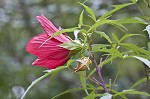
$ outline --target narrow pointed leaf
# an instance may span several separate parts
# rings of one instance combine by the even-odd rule
[[[55,98],[68,93],[75,91],[84,90],[84,89],[93,90],[92,88],[71,88],[73,89],[69,89],[53,97],[50,99],[55,99]]]
[[[124,90],[121,92],[116,93],[118,94],[112,95],[115,97],[119,95],[128,94],[130,94],[141,95],[150,97],[150,94],[143,92],[132,89],[128,90]]]
[[[130,18],[124,18],[116,20],[118,23],[122,24],[135,23],[146,24],[148,24],[143,21],[141,20],[143,19],[137,18],[132,17]]]
[[[133,52],[138,55],[140,54],[138,53],[143,53],[139,55],[141,55],[143,54],[147,56],[147,59],[150,59],[150,52],[142,48],[135,45],[136,44],[128,43],[120,43],[119,46],[122,46],[120,47],[125,48],[129,50],[129,51],[133,51]]]
[[[76,28],[63,29],[53,34],[50,38],[50,39],[55,37],[63,33],[69,32],[73,32],[79,28],[80,27],[74,27]]]
[[[83,18],[84,10],[83,10],[80,15],[79,20],[79,26],[80,28],[83,24]]]
[[[76,61],[77,60],[72,60],[70,59],[67,63],[67,67],[69,67],[72,63]]]
[[[137,3],[138,0],[129,0],[133,3]]]
[[[105,18],[109,16],[119,10],[130,5],[135,4],[133,3],[126,3],[128,4],[116,5],[112,6],[115,8],[112,10],[111,10],[100,17],[99,19]]]
[[[84,99],[96,99],[104,94],[95,94],[95,91],[92,91],[89,95],[83,98]]]
[[[87,79],[86,79],[86,71],[81,71],[79,72],[80,75],[83,75],[78,77],[80,77],[80,81],[83,88],[87,88],[87,85],[86,84],[87,84],[86,81]],[[87,89],[84,89],[85,93],[88,95],[89,93],[88,93]],[[83,76],[84,76],[84,77]]]
[[[146,82],[147,78],[148,77],[141,79],[134,84],[130,87],[131,89],[134,88],[142,83]]]
[[[78,3],[84,7],[89,14],[91,18],[95,21],[96,21],[96,18],[94,12],[91,8],[87,6],[82,3],[78,2]]]
[[[124,31],[125,30],[126,30],[128,29],[121,24],[115,20],[109,20],[103,19],[98,21],[91,27],[90,28],[88,31],[89,32],[92,30],[96,29],[101,26],[105,24],[110,24],[115,26],[120,29]]]
[[[112,42],[109,37],[110,36],[106,35],[106,33],[100,31],[96,31],[96,33],[103,37],[110,43],[112,43]]]
[[[125,34],[119,41],[119,43],[128,38],[134,36],[144,36],[140,34]]]
[[[140,16],[136,17],[139,18],[146,23],[148,21],[150,21],[150,16]]]
[[[104,44],[92,44],[92,50],[93,52],[97,52],[101,51],[101,49],[106,47],[110,47],[112,45]]]
[[[118,43],[119,43],[119,40],[115,34],[112,34],[113,39]]]

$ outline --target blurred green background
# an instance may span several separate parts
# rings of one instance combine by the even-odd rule
[[[25,90],[31,83],[33,81],[44,74],[43,71],[46,68],[32,66],[31,63],[37,58],[32,55],[26,52],[25,49],[27,43],[29,39],[38,34],[43,32],[43,31],[39,23],[37,22],[36,17],[38,15],[43,14],[49,19],[57,26],[61,26],[63,28],[70,28],[78,25],[78,21],[79,15],[83,8],[78,4],[76,0],[0,0],[0,99],[19,99],[19,98]],[[107,64],[103,69],[103,74],[106,82],[108,83],[110,79],[114,79],[118,69],[120,68],[121,71],[117,80],[116,84],[115,89],[120,90],[124,90],[130,88],[130,86],[140,79],[145,77],[144,67],[143,64],[135,59],[130,59],[125,61],[122,66],[120,66],[121,62],[119,59],[115,59],[111,64]],[[70,88],[80,87],[80,82],[78,76],[69,71],[66,70],[59,73],[53,81],[48,77],[39,83],[30,90],[25,99],[49,99],[54,96],[63,91]],[[112,9],[110,5],[115,4],[119,4],[131,2],[128,0],[88,0],[86,4],[94,10],[97,17]],[[147,36],[146,38],[141,37],[131,38],[125,41],[128,42],[134,43],[142,47],[147,46],[148,38],[147,33],[142,30],[146,27],[143,25],[135,24],[125,25],[129,29],[129,33],[137,33],[142,34]],[[111,18],[114,19],[133,16],[142,15],[136,5],[134,5],[123,9],[114,14]],[[120,37],[125,34],[125,33],[112,26],[108,25],[102,27],[101,30],[107,32],[111,37],[111,33],[113,33]],[[80,99],[86,95],[83,91],[79,92],[73,92],[62,96],[57,99]],[[144,15],[150,15],[150,9],[144,4],[143,0],[139,0],[138,5],[141,9]],[[140,85],[137,89],[145,92],[150,92],[150,87],[145,84]],[[108,43],[102,38],[98,38],[95,34],[94,39],[94,43]],[[148,99],[147,97],[131,95],[129,99]],[[90,23],[91,21],[85,14],[85,23]],[[96,54],[97,60],[98,61],[102,54]],[[69,34],[72,38],[73,38],[73,34]],[[84,0],[79,0],[77,1],[84,2]]]

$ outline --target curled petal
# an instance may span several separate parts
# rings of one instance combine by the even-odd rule
[[[38,58],[31,64],[36,66],[47,67],[49,69],[55,69],[57,67],[62,66],[69,60],[63,59],[58,60],[54,60],[47,58]]]
[[[46,35],[52,36],[54,33],[60,31],[50,22],[52,21],[50,21],[43,15],[39,16],[37,16],[37,18],[43,28],[43,29],[45,32],[46,33],[48,34]],[[65,35],[61,34],[55,37],[55,39],[59,40],[61,42],[65,42],[70,41]]]

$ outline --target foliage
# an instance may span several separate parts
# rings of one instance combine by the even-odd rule
[[[20,51],[24,50],[25,44],[27,43],[27,39],[32,36],[35,31],[40,31],[36,26],[32,24],[34,28],[29,28],[28,27],[29,31],[25,29],[20,29],[13,30],[13,32],[17,31],[22,32],[23,36],[19,41],[23,41],[23,45],[19,44],[22,42],[15,41],[15,39],[7,39],[11,35],[6,36],[7,42],[11,42],[9,46],[6,46],[9,44],[4,44],[9,50],[9,47],[14,45],[15,47],[10,47],[15,49],[16,48],[18,53],[14,56],[14,50],[11,50],[12,57],[17,57],[17,59],[25,65],[21,70],[25,72],[19,76],[17,72],[16,74],[22,79],[23,86],[27,86],[30,82],[31,84],[27,89],[21,99],[28,97],[32,98],[32,94],[36,93],[37,91],[36,87],[32,87],[38,82],[40,86],[44,84],[40,83],[42,80],[50,75],[51,81],[46,81],[55,84],[55,80],[57,82],[55,86],[58,86],[52,90],[48,90],[53,86],[47,86],[48,84],[44,85],[48,88],[44,92],[51,93],[55,90],[59,88],[58,84],[59,85],[62,86],[64,82],[68,84],[66,91],[63,91],[65,87],[60,87],[60,90],[64,92],[54,96],[57,92],[48,96],[40,96],[44,98],[48,97],[53,99],[61,97],[66,94],[68,95],[76,91],[83,97],[78,98],[88,99],[92,98],[107,99],[112,99],[112,98],[116,99],[120,98],[127,99],[131,97],[137,98],[138,97],[144,97],[148,99],[150,95],[147,90],[141,90],[137,87],[141,85],[144,86],[149,86],[143,83],[148,81],[149,75],[146,71],[149,71],[150,65],[150,53],[146,45],[142,43],[139,44],[138,41],[148,39],[146,43],[148,42],[149,38],[147,38],[147,34],[142,33],[142,29],[147,31],[149,37],[149,25],[148,21],[149,17],[147,16],[133,16],[121,18],[114,17],[118,14],[116,13],[121,10],[127,9],[128,6],[134,6],[138,4],[138,2],[143,2],[136,0],[129,0],[133,3],[118,4],[113,6],[112,5],[113,9],[100,16],[97,16],[97,13],[88,5],[84,3],[79,2],[77,3],[85,9],[80,12],[79,18],[75,17],[77,15],[73,15],[71,21],[68,21],[70,16],[60,23],[62,23],[68,27],[72,27],[67,29],[63,29],[51,36],[48,40],[61,34],[67,32],[69,36],[73,37],[72,35],[76,30],[78,31],[76,39],[69,42],[64,43],[59,46],[71,50],[71,52],[69,56],[70,60],[65,65],[55,69],[44,71],[46,72],[43,76],[39,77],[41,74],[41,70],[40,68],[36,70],[37,67],[27,67],[34,58],[26,53],[20,53]],[[126,87],[120,84],[121,80],[119,77],[124,70],[120,68],[128,68],[123,63],[128,60],[133,60],[130,68],[139,68],[133,63],[139,63],[140,68],[146,69],[145,74],[141,71],[137,72],[147,77],[138,76],[140,77],[136,79],[137,75],[133,70],[133,77],[125,74],[127,78],[134,78],[131,84],[125,84],[128,86]],[[39,78],[32,82],[32,84],[29,80],[27,84],[23,81],[27,79],[25,75],[29,75],[27,71],[36,72]],[[86,62],[82,60],[82,57],[89,57],[92,61],[92,66],[90,66]],[[85,69],[78,72],[75,71],[74,67],[79,65],[84,65]],[[71,79],[71,82],[63,76],[67,72],[69,71]],[[70,85],[76,87],[74,82],[80,83],[80,87],[69,89],[71,87],[68,87]],[[78,23],[74,23],[79,26],[70,25],[75,19],[79,19]],[[141,31],[135,32],[131,30],[137,30],[140,28],[137,26],[146,28],[144,29],[142,28]],[[123,79],[123,82],[129,82],[130,80]],[[57,77],[59,77],[62,83],[59,82]],[[48,6],[44,2],[42,6]],[[27,31],[33,34],[25,34]],[[28,64],[24,63],[27,58]],[[12,74],[8,68],[9,75]],[[6,31],[12,31],[5,28]],[[3,53],[2,56],[7,54],[8,53]],[[76,76],[80,78],[77,81]],[[101,42],[95,43],[96,40]],[[54,22],[58,23],[60,22],[55,21],[55,17]],[[15,45],[15,42],[20,43],[18,44]],[[76,75],[71,77],[71,74]],[[26,57],[22,59],[23,56],[27,56]],[[45,2],[51,2],[46,0]],[[120,88],[116,88],[116,84],[118,87]],[[83,96],[81,93],[85,93]],[[16,82],[20,80],[19,78]],[[34,90],[30,88],[35,88]],[[18,82],[18,84],[22,82]],[[37,94],[37,98],[39,98]],[[19,3],[22,4],[22,2]]]

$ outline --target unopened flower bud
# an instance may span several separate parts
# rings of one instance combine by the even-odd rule
[[[83,71],[87,69],[87,68],[90,69],[89,66],[92,62],[89,58],[90,57],[82,57],[79,61],[78,65],[77,66],[74,71],[76,72],[81,71]]]

